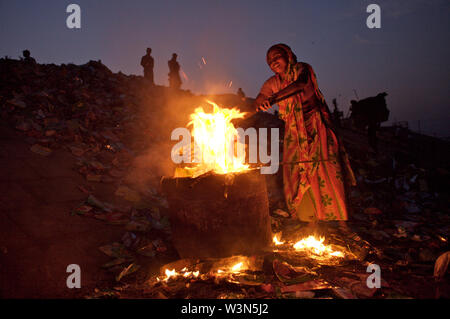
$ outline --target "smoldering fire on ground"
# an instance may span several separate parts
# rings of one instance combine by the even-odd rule
[[[230,216],[229,224],[239,230],[246,229],[230,217],[240,217],[239,205],[268,207],[268,215],[258,215],[262,224],[270,226],[264,233],[263,251],[238,256],[203,258],[180,257],[173,241],[175,224],[170,218],[170,199],[160,191],[161,176],[173,177],[177,166],[169,159],[174,142],[169,140],[173,129],[185,126],[195,108],[204,103],[205,97],[157,86],[149,89],[142,77],[111,73],[102,63],[92,61],[84,65],[42,65],[32,68],[17,60],[0,59],[0,101],[2,121],[29,145],[29,152],[48,160],[61,153],[71,154],[75,159],[74,170],[85,179],[78,189],[85,194],[85,200],[72,209],[73,218],[92,218],[123,228],[123,235],[114,242],[98,247],[109,259],[98,261],[111,280],[83,289],[84,296],[91,298],[121,297],[182,298],[389,298],[449,296],[447,275],[449,219],[448,203],[449,153],[448,143],[399,128],[382,128],[379,133],[380,156],[370,154],[364,133],[344,123],[341,133],[358,181],[358,186],[349,190],[349,202],[352,212],[347,232],[332,221],[320,224],[308,251],[295,249],[305,247],[299,243],[314,233],[303,225],[287,219],[281,184],[281,174],[265,175],[263,181],[253,183],[254,197],[258,191],[258,202],[244,196],[253,188],[246,188],[244,183],[251,183],[250,172],[235,175],[234,180],[218,174],[205,174],[195,178],[178,178],[190,192],[211,185],[210,190],[196,200],[206,200],[213,190],[217,205],[210,210],[207,221],[212,225],[220,223],[213,218]],[[262,113],[240,120],[234,126],[244,128],[279,128],[283,137],[283,124],[273,115]],[[366,284],[368,263],[381,265],[382,289],[369,289]],[[229,96],[207,97],[222,105],[237,106],[244,113],[253,100]],[[315,255],[323,250],[323,246],[344,254],[344,258]],[[227,236],[227,245],[232,249],[246,247],[242,244],[235,247]],[[6,262],[20,264],[20,260],[9,261],[14,255],[8,253]],[[166,270],[178,275],[166,279]],[[106,184],[109,191],[98,192]],[[199,237],[202,241],[208,244],[208,237]],[[184,237],[186,245],[194,240]],[[222,208],[229,202],[230,210]],[[180,221],[188,224],[189,218]]]

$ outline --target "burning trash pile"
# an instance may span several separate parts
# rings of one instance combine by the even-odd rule
[[[227,299],[250,298],[309,298],[320,297],[352,299],[353,298],[367,298],[373,296],[375,291],[369,289],[363,285],[361,280],[346,278],[347,274],[336,278],[336,273],[329,272],[329,265],[338,265],[334,263],[326,263],[325,260],[337,259],[339,266],[351,263],[355,277],[366,278],[364,273],[357,275],[360,270],[355,262],[348,257],[352,254],[340,246],[339,251],[331,249],[338,246],[325,245],[323,238],[316,239],[313,235],[294,244],[280,242],[275,236],[273,250],[263,255],[253,256],[236,256],[224,258],[184,259],[162,266],[160,270],[160,275],[150,277],[144,284],[139,287],[140,294],[150,298],[206,298]],[[350,281],[354,285],[353,290],[346,287]],[[388,289],[388,284],[383,281],[383,285]]]
[[[271,244],[271,234],[267,195],[264,177],[257,170],[252,170],[245,163],[245,145],[239,143],[235,127],[232,123],[233,119],[241,118],[245,115],[237,109],[222,108],[212,102],[208,101],[213,110],[207,113],[200,106],[191,114],[188,126],[192,126],[191,135],[194,141],[193,146],[190,140],[172,152],[172,157],[177,154],[188,160],[175,170],[174,177],[165,178],[162,182],[162,190],[167,197],[174,245],[182,258],[190,258],[225,257],[242,254],[253,254],[263,251]]]

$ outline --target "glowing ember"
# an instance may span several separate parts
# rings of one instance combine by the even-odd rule
[[[301,240],[294,245],[294,249],[299,250],[303,250],[305,251],[321,257],[329,257],[327,256],[336,257],[344,257],[343,253],[338,251],[334,251],[331,247],[323,244],[325,238],[321,237],[318,241],[314,236],[310,236]]]
[[[438,234],[438,238],[443,242],[447,242],[447,239],[439,235]]]
[[[284,243],[285,242],[281,242],[278,238],[276,234],[273,238],[273,241],[276,246],[283,245]]]
[[[164,281],[168,281],[170,278],[174,277],[174,278],[178,276],[178,273],[174,270],[176,269],[170,270],[166,269],[165,271],[166,279],[165,277]]]
[[[231,268],[232,272],[239,272],[241,269],[243,265],[243,263],[241,262],[235,265]]]
[[[239,257],[239,259],[233,258],[233,262],[225,262],[220,269],[214,269],[207,273],[201,274],[199,270],[195,271],[186,267],[178,271],[175,269],[165,269],[164,272],[165,276],[162,278],[156,277],[156,283],[167,283],[171,281],[182,280],[191,280],[196,279],[205,280],[212,277],[217,278],[228,280],[232,280],[236,276],[240,276],[242,272],[248,269],[248,260],[245,258]]]
[[[158,278],[160,277],[156,277],[157,282],[163,281],[168,282],[170,278],[171,279],[176,279],[176,278],[181,276],[185,278],[197,278],[200,274],[200,272],[198,271],[189,271],[186,267],[181,270],[181,274],[179,273],[174,269],[172,270],[166,269],[165,272],[166,277],[162,279]]]
[[[224,174],[242,172],[248,170],[249,166],[244,164],[245,160],[245,145],[236,141],[237,131],[231,121],[234,119],[243,118],[246,113],[242,113],[236,108],[231,109],[221,108],[214,102],[206,101],[213,106],[213,113],[205,113],[202,107],[197,108],[194,113],[189,116],[191,120],[187,126],[192,126],[191,135],[194,139],[195,144],[194,151],[194,160],[195,166],[185,168],[183,174],[194,177],[212,171],[218,174]],[[183,177],[176,172],[175,177]],[[238,149],[242,151],[237,152]]]

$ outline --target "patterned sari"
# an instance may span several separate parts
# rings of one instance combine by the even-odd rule
[[[342,145],[340,145],[331,125],[329,110],[322,94],[318,88],[316,76],[311,66],[305,63],[289,63],[288,68],[287,79],[283,80],[277,75],[270,78],[263,86],[260,93],[268,97],[285,88],[301,76],[306,84],[302,91],[278,103],[280,117],[285,123],[285,129],[283,159],[283,169],[284,191],[287,206],[291,214],[300,216],[313,215],[313,219],[324,220],[347,220],[348,216],[345,197],[344,180],[345,175],[351,185],[356,185],[354,175]],[[300,211],[307,206],[301,204],[306,197],[310,198],[312,212]]]

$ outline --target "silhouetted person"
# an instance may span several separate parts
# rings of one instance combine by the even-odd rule
[[[169,71],[169,75],[168,73],[169,79],[169,85],[171,88],[180,89],[181,85],[181,79],[179,74],[180,68],[180,66],[176,59],[177,59],[177,55],[175,52],[172,56],[172,59],[168,61]]]
[[[378,149],[377,131],[378,131],[382,122],[388,121],[390,112],[387,108],[386,99],[387,93],[383,92],[374,97],[371,97],[358,101],[351,100],[351,117],[355,125],[361,129],[368,128],[368,141],[371,148],[377,153]]]
[[[36,63],[36,60],[30,56],[30,51],[28,50],[24,50],[23,53],[23,57],[24,57],[23,61],[28,64],[33,65],[37,64]]]
[[[153,84],[154,86],[154,74],[153,70],[154,66],[154,60],[150,53],[152,52],[151,48],[147,48],[147,54],[141,58],[141,65],[144,69],[144,78],[148,80],[152,86]]]
[[[237,95],[241,100],[245,100],[246,95],[245,94],[243,90],[241,89],[243,88],[239,88],[237,92]]]
[[[343,112],[339,111],[338,107],[337,106],[337,102],[335,98],[334,98],[332,102],[334,106],[333,116],[333,120],[336,127],[341,127],[341,119],[343,116]]]

